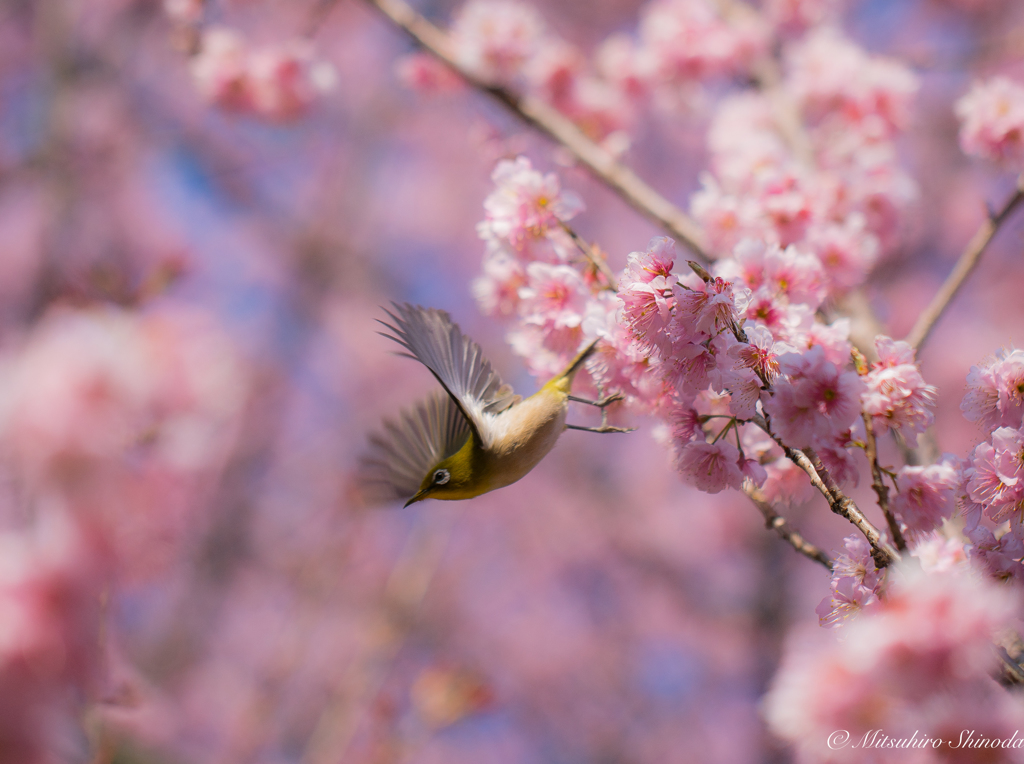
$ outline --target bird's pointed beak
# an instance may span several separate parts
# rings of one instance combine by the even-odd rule
[[[405,508],[416,502],[420,501],[424,499],[426,494],[426,490],[420,490],[403,505],[403,508]]]

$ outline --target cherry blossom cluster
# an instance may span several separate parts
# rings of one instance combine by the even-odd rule
[[[850,536],[844,540],[845,551],[834,558],[829,595],[822,600],[816,610],[822,626],[835,627],[868,606],[878,602],[883,592],[886,576],[886,570],[879,570],[872,556],[870,545],[862,537]]]
[[[930,422],[935,390],[920,379],[910,347],[883,337],[878,340],[879,360],[863,379],[852,366],[847,321],[821,325],[812,316],[826,296],[824,272],[816,257],[793,248],[746,239],[737,246],[733,257],[716,262],[716,275],[677,269],[674,241],[655,237],[645,251],[630,254],[614,295],[573,240],[566,223],[582,206],[575,197],[561,190],[555,176],[538,173],[525,158],[501,162],[492,176],[498,188],[485,200],[486,220],[477,228],[487,247],[483,276],[473,286],[484,311],[518,321],[509,341],[537,376],[557,373],[585,339],[604,339],[591,373],[604,388],[626,395],[632,408],[660,413],[670,426],[680,471],[702,490],[715,493],[749,478],[773,499],[790,500],[805,496],[805,482],[791,467],[779,446],[751,419],[765,417],[782,443],[795,448],[814,448],[839,480],[856,479],[856,469],[849,448],[864,439],[854,433],[863,409],[877,422],[880,433],[892,428],[910,439]]]
[[[901,214],[916,197],[915,185],[899,166],[893,140],[907,124],[910,105],[917,86],[914,76],[897,62],[870,55],[832,28],[817,28],[789,45],[781,96],[746,90],[721,100],[709,131],[710,171],[703,177],[703,190],[691,199],[691,212],[703,226],[713,252],[728,256],[745,237],[791,247],[818,260],[823,296],[841,294],[862,282],[879,255],[892,248],[899,240]],[[780,120],[779,108],[788,108],[788,115]]]
[[[515,87],[544,99],[574,121],[584,132],[616,153],[628,148],[629,138],[643,106],[653,105],[672,108],[692,101],[704,81],[748,75],[754,63],[768,51],[772,30],[771,22],[739,5],[729,14],[711,0],[652,0],[641,11],[635,34],[615,33],[600,44],[589,61],[584,53],[551,31],[533,6],[514,0],[471,0],[456,13],[450,32],[455,59],[463,70],[489,84]],[[833,3],[828,0],[772,3],[770,18],[781,27],[797,29],[826,18]],[[455,85],[452,75],[420,53],[402,60],[399,69],[407,84],[426,89],[444,90]]]
[[[973,544],[972,556],[977,556],[994,576],[1024,580],[1024,566],[1020,561],[1024,554],[1024,426],[1024,351],[1003,349],[980,366],[973,366],[967,379],[968,387],[961,406],[966,418],[983,426],[991,435],[972,450],[963,472],[963,484],[958,499],[966,524],[965,532]]]
[[[950,754],[961,761],[1018,761],[1019,751],[977,746],[977,741],[1010,739],[1018,728],[1024,709],[1021,697],[1005,692],[990,675],[999,667],[993,643],[1005,629],[1020,628],[1020,603],[1008,589],[983,577],[962,561],[927,572],[913,562],[902,564],[890,572],[884,598],[876,599],[867,586],[875,575],[861,550],[851,549],[851,559],[841,561],[849,584],[833,594],[837,598],[849,598],[850,606],[864,610],[845,626],[843,639],[820,642],[814,646],[793,642],[764,702],[765,717],[774,733],[796,746],[800,761],[860,762],[947,761]],[[917,745],[863,744],[865,736],[877,732],[894,741],[916,741]],[[963,745],[961,734],[973,730],[975,745]],[[924,741],[941,740],[938,748]]]
[[[21,761],[44,761],[51,741],[71,734],[82,702],[97,695],[106,674],[101,602],[116,586],[149,579],[165,571],[178,556],[188,529],[197,525],[205,481],[219,467],[231,443],[246,390],[241,366],[233,345],[206,315],[182,310],[159,309],[139,314],[112,308],[60,309],[46,315],[18,348],[10,348],[0,379],[0,439],[7,462],[31,497],[33,522],[0,536],[0,704],[0,737],[5,753],[18,751]],[[18,515],[17,507],[4,507],[5,516]]]
[[[191,62],[191,73],[199,93],[209,102],[227,111],[255,116],[272,121],[289,121],[305,115],[320,96],[333,87],[335,76],[332,66],[315,58],[313,48],[308,41],[296,39],[273,45],[251,46],[239,31],[215,26],[203,29],[199,50]]]
[[[61,511],[46,511],[32,529],[0,533],[0,615],[3,625],[0,635],[0,736],[5,761],[35,762],[53,761],[53,741],[73,739],[82,699],[95,693],[101,676],[104,655],[100,639],[102,616],[99,598],[107,579],[105,562],[83,528]]]
[[[573,193],[561,189],[557,175],[539,173],[525,157],[499,162],[491,177],[497,187],[485,200],[486,219],[479,224],[477,230],[486,247],[482,276],[474,282],[473,290],[482,309],[488,314],[519,322],[509,339],[515,349],[526,358],[532,373],[541,376],[557,373],[578,348],[584,337],[583,323],[591,307],[610,304],[610,295],[603,295],[602,284],[592,268],[582,267],[588,262],[574,241],[566,225],[584,206]]]
[[[936,401],[937,391],[935,387],[925,383],[916,365],[914,349],[907,343],[882,336],[876,339],[875,348],[879,359],[864,378],[867,388],[863,400],[865,413],[871,417],[875,435],[882,435],[891,429],[898,432],[912,445],[916,444],[918,434],[924,433],[932,424],[934,420],[931,410]]]
[[[960,143],[965,153],[997,162],[1014,171],[1024,170],[1024,85],[1005,77],[996,77],[989,80],[975,83],[971,90],[956,103],[956,111],[961,120]]]

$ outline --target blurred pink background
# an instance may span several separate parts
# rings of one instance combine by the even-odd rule
[[[497,323],[480,315],[470,291],[484,249],[475,232],[496,160],[522,153],[585,200],[573,227],[605,250],[615,270],[660,231],[489,98],[466,90],[427,96],[400,87],[393,66],[412,46],[363,2],[338,2],[312,37],[318,57],[334,64],[337,84],[299,122],[272,124],[210,108],[196,93],[175,26],[153,0],[11,0],[0,6],[0,333],[5,384],[1,523],[14,544],[46,509],[89,519],[82,534],[98,559],[66,574],[72,582],[92,569],[102,593],[103,671],[85,682],[94,703],[47,695],[38,707],[70,709],[69,723],[33,717],[75,762],[91,744],[117,762],[715,763],[788,761],[791,755],[766,733],[758,707],[790,629],[818,629],[814,607],[828,592],[828,575],[778,540],[739,493],[703,494],[682,484],[647,419],[629,436],[567,432],[550,457],[517,485],[464,503],[427,502],[405,509],[360,507],[353,480],[367,432],[437,383],[376,333],[384,304],[403,300],[448,310],[520,393],[537,389]],[[960,154],[952,105],[980,75],[1024,75],[1020,4],[894,0],[850,1],[844,11],[847,32],[868,49],[908,60],[924,83],[900,157],[920,186],[903,247],[875,267],[866,294],[891,335],[904,336],[992,204],[1010,194],[1014,178]],[[921,355],[922,373],[940,391],[935,430],[940,450],[963,456],[984,434],[958,410],[968,368],[1022,338],[1022,222],[1014,219],[1002,232]],[[691,112],[645,114],[625,159],[649,182],[684,209],[704,167],[712,91]],[[541,9],[551,28],[587,52],[611,33],[635,28],[637,2],[551,0]],[[206,12],[262,43],[301,35],[315,4],[278,0],[212,2]],[[826,549],[838,548],[850,528],[817,498],[788,512],[798,529]],[[447,20],[454,4],[426,1],[420,11]],[[25,761],[12,742],[0,761]],[[852,492],[873,510],[869,484]],[[110,462],[128,437],[132,456]],[[38,544],[70,543],[55,530]]]

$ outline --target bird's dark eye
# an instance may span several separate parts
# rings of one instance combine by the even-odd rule
[[[443,485],[447,483],[450,478],[450,474],[447,470],[443,469],[439,469],[434,473],[433,480],[434,485]]]

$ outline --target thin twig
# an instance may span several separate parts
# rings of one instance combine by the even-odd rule
[[[610,153],[593,141],[574,123],[551,105],[529,95],[519,95],[503,87],[486,81],[459,65],[454,56],[448,36],[402,0],[365,0],[385,15],[391,22],[402,29],[420,45],[455,71],[476,89],[487,93],[510,109],[526,122],[549,136],[565,147],[577,160],[636,210],[666,230],[704,262],[710,262],[711,258],[704,243],[704,236],[698,224],[652,188],[631,170],[618,162]]]
[[[522,119],[561,144],[599,179],[639,212],[662,227],[693,252],[702,263],[708,263],[712,260],[705,247],[703,233],[697,223],[659,194],[629,169],[617,162],[611,154],[590,139],[571,120],[547,103],[528,95],[519,95],[503,87],[484,80],[459,65],[453,53],[448,36],[402,0],[366,0],[421,46],[459,74],[474,88],[487,93],[510,109]],[[832,490],[807,456],[784,445],[787,456],[806,472],[811,481],[827,500],[832,511],[846,518],[860,529],[872,546],[877,563],[882,567],[899,558],[899,554],[885,542],[881,534],[867,519],[852,500],[839,491],[822,465],[817,465],[832,484]],[[785,134],[792,120],[783,120],[780,126]],[[766,86],[771,86],[770,77],[762,73]],[[765,422],[764,429],[771,434]]]
[[[884,476],[878,461],[877,440],[874,432],[872,416],[866,412],[862,412],[866,436],[865,453],[871,468],[873,478],[872,487],[878,499],[878,503],[885,517],[891,535],[898,550],[903,551],[907,546],[897,521],[889,505],[889,490],[884,481]]]
[[[802,451],[822,480],[835,500],[835,504],[829,506],[833,511],[847,519],[861,530],[872,547],[872,555],[878,568],[885,567],[900,559],[900,554],[885,539],[880,532],[866,517],[853,500],[843,493],[834,479],[811,447]]]
[[[961,255],[950,274],[930,303],[921,313],[905,341],[919,350],[930,335],[934,327],[957,293],[978,263],[987,246],[1009,216],[1024,199],[1024,173],[1018,177],[1014,193],[1000,209],[990,213],[974,235]]]
[[[761,511],[765,521],[766,528],[773,530],[785,541],[791,545],[795,551],[824,566],[831,571],[833,562],[830,557],[817,546],[805,540],[797,531],[793,530],[787,520],[776,512],[761,490],[748,480],[744,482],[742,490],[751,500],[754,505]]]
[[[891,535],[898,550],[902,551],[906,549],[906,543],[898,523],[889,505],[889,489],[884,480],[884,472],[878,460],[877,438],[874,431],[873,416],[863,410],[861,414],[865,429],[865,454],[870,466],[872,474],[872,487],[877,497],[879,506],[885,518]],[[855,347],[851,354],[856,371],[862,377],[866,377],[869,372],[868,359]]]
[[[785,454],[792,462],[806,473],[812,485],[826,500],[832,512],[845,518],[857,527],[868,541],[872,548],[875,561],[879,568],[884,567],[899,559],[899,553],[886,542],[881,533],[866,517],[853,501],[841,491],[828,471],[811,449],[800,451],[784,444],[778,436],[774,434],[767,420],[758,415],[750,420],[772,438],[783,450]]]
[[[568,224],[561,220],[557,221],[563,229],[573,240],[576,245],[588,260],[594,267],[598,271],[605,277],[609,287],[612,291],[618,291],[618,284],[614,273],[608,265],[606,259],[595,252],[592,246],[581,237]]]

